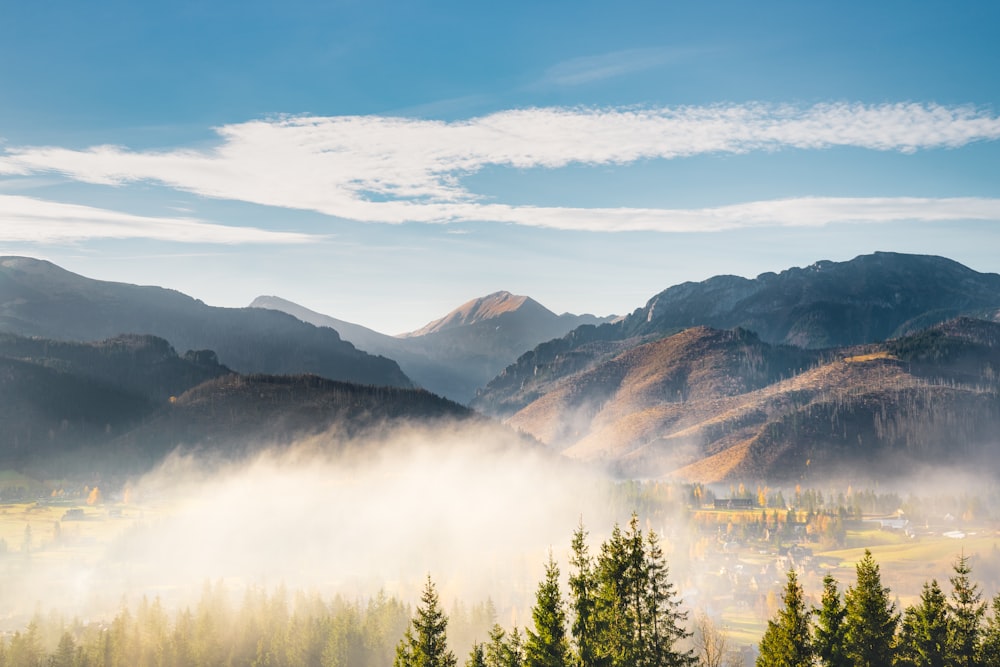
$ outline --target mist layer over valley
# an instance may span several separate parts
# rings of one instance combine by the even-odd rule
[[[567,467],[543,451],[479,425],[454,423],[392,429],[379,436],[351,439],[329,432],[279,448],[256,446],[258,453],[237,463],[206,454],[174,454],[154,470],[115,489],[105,487],[103,504],[84,507],[82,518],[66,514],[58,494],[25,515],[32,537],[28,546],[9,537],[3,584],[5,599],[22,601],[7,611],[7,623],[23,623],[35,609],[55,608],[68,615],[94,619],[115,610],[122,598],[157,595],[170,607],[193,603],[205,582],[223,581],[234,586],[285,587],[353,597],[373,595],[381,589],[410,601],[429,572],[448,595],[477,601],[492,597],[499,609],[525,609],[548,548],[562,549],[582,516],[600,526],[611,524],[610,485],[581,467]],[[60,520],[43,519],[49,506],[59,508]],[[89,534],[100,523],[100,541]]]
[[[555,315],[529,299],[501,292],[469,302],[406,337],[374,336],[275,299],[244,309],[214,309],[175,292],[89,280],[36,260],[9,257],[0,262],[0,464],[0,591],[7,601],[0,630],[16,632],[48,609],[91,630],[152,598],[169,611],[199,608],[208,588],[237,601],[248,591],[289,591],[362,604],[385,599],[410,613],[430,578],[454,618],[462,651],[487,638],[475,614],[509,630],[527,627],[550,553],[564,590],[573,574],[571,542],[582,521],[595,559],[628,522],[657,536],[683,610],[709,620],[731,639],[730,650],[754,646],[775,610],[786,570],[795,570],[814,600],[828,571],[844,579],[869,547],[887,563],[886,580],[904,603],[916,598],[926,577],[945,580],[957,553],[969,555],[986,594],[997,593],[1000,571],[997,525],[1000,409],[1000,276],[975,272],[943,258],[878,253],[840,264],[827,262],[748,280],[727,276],[672,287],[618,321]],[[441,382],[468,406],[416,385]]]

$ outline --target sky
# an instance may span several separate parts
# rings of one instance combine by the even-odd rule
[[[0,2],[0,254],[41,257],[86,277],[174,288],[214,306],[246,306],[258,295],[276,295],[325,314],[391,334],[414,330],[472,298],[503,290],[530,296],[557,313],[627,314],[670,285],[726,273],[747,276],[882,250],[947,256],[981,272],[1000,272],[1000,42],[1000,2],[606,2],[487,2],[339,0],[129,2]]]

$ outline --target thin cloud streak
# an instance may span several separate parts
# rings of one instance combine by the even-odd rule
[[[20,174],[57,173],[88,183],[112,185],[151,181],[203,196],[318,212],[353,221],[391,223],[478,220],[567,229],[687,231],[708,231],[753,225],[810,225],[842,220],[873,221],[903,217],[918,219],[996,219],[994,203],[987,199],[943,199],[939,200],[803,198],[698,210],[549,208],[488,203],[464,186],[463,177],[488,166],[558,169],[571,164],[622,165],[648,159],[676,159],[703,154],[732,154],[790,149],[820,150],[841,146],[909,153],[924,149],[957,148],[973,142],[1000,139],[1000,118],[975,108],[912,103],[872,105],[838,103],[803,108],[760,104],[650,109],[530,109],[506,111],[464,121],[454,122],[371,116],[319,117],[283,117],[218,127],[221,144],[209,150],[133,151],[118,146],[99,146],[84,150],[49,147],[8,148],[0,158],[0,173]],[[788,211],[803,213],[805,220],[789,220]]]
[[[98,239],[145,239],[180,243],[239,244],[297,244],[313,242],[319,237],[299,233],[277,232],[254,228],[225,226],[187,218],[162,218],[133,215],[94,207],[56,202],[15,195],[0,195],[0,242],[35,243],[70,243]]]
[[[879,223],[899,221],[934,222],[960,220],[1000,221],[1000,198],[853,198],[803,197],[750,202],[719,207],[692,209],[620,208],[574,208],[465,204],[427,205],[417,208],[405,203],[372,203],[358,218],[366,221],[389,220],[446,223],[462,221],[497,222],[570,231],[609,232],[634,232],[643,231],[669,233],[717,232],[738,229],[768,227],[816,227],[838,222]]]
[[[564,61],[553,66],[548,69],[539,85],[552,85],[565,87],[583,85],[654,68],[679,63],[706,52],[702,49],[660,48],[637,48],[623,50],[592,56],[579,57]]]

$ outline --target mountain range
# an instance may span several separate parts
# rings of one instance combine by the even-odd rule
[[[392,360],[367,354],[345,341],[332,329],[314,327],[286,314],[272,310],[214,307],[175,291],[157,287],[98,281],[74,274],[45,261],[22,257],[1,257],[0,262],[0,331],[62,341],[99,341],[127,333],[150,334],[167,340],[176,350],[213,350],[224,364],[239,372],[282,374],[314,373],[331,379],[368,384],[409,387],[413,384]]]
[[[59,472],[96,461],[139,470],[178,445],[239,453],[255,442],[287,442],[299,436],[332,430],[346,432],[412,419],[469,419],[476,414],[447,398],[462,401],[569,458],[596,463],[628,477],[673,477],[706,482],[739,479],[786,481],[854,471],[900,474],[919,465],[944,463],[998,467],[994,438],[1000,424],[1000,317],[1000,275],[979,273],[946,258],[875,252],[847,262],[823,262],[748,279],[729,275],[669,287],[627,316],[615,319],[555,314],[528,297],[499,292],[469,302],[414,332],[389,336],[309,310],[278,297],[259,297],[247,308],[215,308],[172,290],[90,280],[36,259],[0,257],[0,391],[5,429],[0,438],[0,464]]]
[[[879,252],[838,263],[823,260],[805,268],[794,268],[749,279],[733,276],[719,276],[697,283],[685,283],[668,288],[651,298],[644,306],[615,322],[593,327],[581,326],[560,339],[545,342],[528,352],[489,383],[472,402],[473,407],[498,417],[507,417],[539,398],[564,378],[594,366],[626,350],[695,326],[729,329],[740,327],[755,332],[762,342],[817,349],[881,341],[906,334],[961,315],[994,320],[1000,312],[1000,275],[976,272],[956,262],[941,257]]]
[[[262,296],[255,299],[249,307],[279,310],[312,324],[337,330],[342,338],[371,353],[394,359],[406,374],[420,386],[450,399],[465,403],[475,396],[476,391],[526,351],[543,342],[563,335],[581,325],[597,325],[615,318],[567,314],[557,315],[529,297],[502,291],[468,301],[438,320],[433,321],[416,331],[395,336],[390,336],[310,310],[280,297]]]

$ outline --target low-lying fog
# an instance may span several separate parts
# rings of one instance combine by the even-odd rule
[[[206,584],[221,582],[236,601],[247,588],[299,590],[362,601],[383,591],[413,605],[430,574],[448,611],[456,601],[467,608],[491,599],[502,626],[530,624],[530,610],[550,548],[566,579],[572,535],[582,518],[589,535],[590,555],[596,555],[614,523],[625,524],[634,509],[645,526],[661,534],[671,576],[688,610],[705,610],[724,627],[723,616],[734,613],[752,628],[774,613],[788,566],[799,568],[810,604],[817,604],[823,575],[832,570],[843,590],[853,583],[853,564],[865,545],[900,548],[898,557],[884,551],[883,578],[904,606],[914,600],[925,580],[949,581],[949,564],[962,553],[972,557],[973,576],[987,599],[999,591],[1000,554],[995,523],[996,484],[935,469],[894,489],[845,479],[802,491],[825,494],[825,512],[836,512],[841,501],[860,513],[859,496],[878,509],[863,511],[913,518],[907,532],[881,533],[877,523],[855,517],[848,539],[833,545],[817,532],[799,553],[818,551],[814,559],[782,554],[822,522],[789,532],[787,520],[804,526],[809,514],[796,488],[784,488],[784,498],[744,514],[712,511],[710,496],[700,497],[703,510],[687,511],[694,488],[670,485],[629,495],[628,484],[614,484],[606,475],[481,425],[462,424],[429,428],[401,427],[377,438],[346,440],[327,433],[289,447],[261,447],[262,454],[236,464],[196,454],[175,454],[154,471],[130,482],[121,501],[117,496],[102,508],[86,508],[86,522],[53,521],[63,510],[28,511],[31,532],[30,549],[12,543],[0,558],[0,631],[23,629],[33,613],[54,610],[65,619],[108,621],[125,604],[159,597],[167,610],[196,605]],[[786,519],[785,502],[798,505],[798,517]],[[935,564],[913,562],[914,554],[933,555]],[[733,496],[738,489],[716,488],[717,497]],[[753,497],[773,495],[778,489],[758,488]],[[928,546],[928,550],[909,550],[907,545]]]
[[[40,550],[24,557],[12,552],[3,562],[8,576],[0,577],[5,599],[25,601],[19,615],[54,608],[67,617],[113,614],[123,599],[160,596],[168,606],[192,603],[207,582],[314,590],[327,595],[366,596],[384,590],[413,603],[429,573],[445,600],[481,601],[490,596],[500,610],[530,605],[550,547],[564,564],[573,532],[581,519],[598,534],[625,517],[611,517],[606,482],[597,474],[524,445],[520,440],[499,441],[495,431],[466,425],[431,429],[402,428],[376,441],[341,442],[333,434],[279,449],[268,449],[249,462],[224,463],[196,455],[175,454],[154,471],[131,483],[117,536],[67,559]],[[35,525],[36,545],[50,527]],[[73,526],[64,520],[61,532],[68,534]]]

